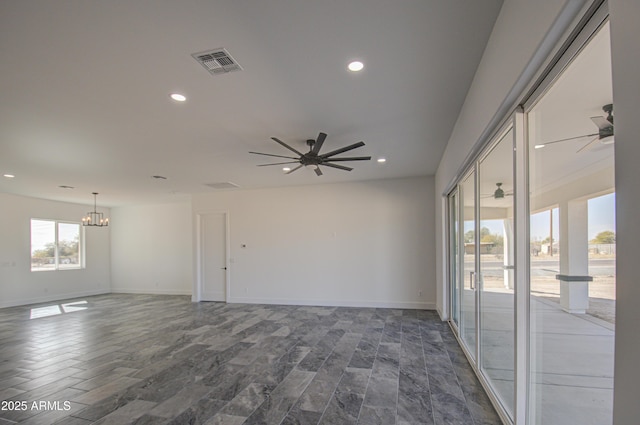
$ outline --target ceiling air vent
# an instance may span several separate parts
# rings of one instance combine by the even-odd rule
[[[217,182],[215,183],[206,183],[205,185],[212,188],[217,189],[227,189],[238,188],[239,186],[231,182]]]
[[[223,47],[213,50],[192,54],[192,57],[198,61],[207,71],[213,75],[221,74],[236,71],[243,70],[240,66]]]

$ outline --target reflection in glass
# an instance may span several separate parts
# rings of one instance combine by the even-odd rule
[[[509,130],[498,143],[480,163],[478,175],[480,190],[479,208],[480,220],[480,241],[479,255],[481,283],[480,288],[480,348],[481,370],[498,396],[505,410],[513,417],[514,405],[515,334],[514,329],[515,314],[514,295],[514,226],[513,131]]]
[[[598,201],[601,195],[614,193],[614,159],[613,138],[603,133],[612,133],[614,109],[612,101],[609,29],[607,23],[593,38],[563,72],[528,114],[530,234],[530,355],[529,424],[564,424],[571,423],[607,425],[612,423],[615,291],[615,249],[605,249],[606,254],[601,254],[597,241],[611,241],[615,233],[612,206],[606,218]]]
[[[460,310],[459,287],[460,255],[459,248],[459,215],[458,194],[457,192],[449,196],[450,228],[450,271],[451,293],[452,319],[456,326],[459,326],[459,308]]]
[[[463,238],[464,244],[462,248],[463,268],[462,286],[460,304],[461,314],[461,330],[462,338],[466,345],[472,357],[475,358],[476,354],[476,286],[475,263],[475,179],[473,172],[464,180],[460,186],[461,205],[460,206],[463,218]]]

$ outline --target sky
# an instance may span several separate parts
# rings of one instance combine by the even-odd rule
[[[593,239],[600,231],[610,230],[615,232],[615,193],[611,193],[600,197],[590,199],[588,204],[589,212],[589,240]]]
[[[591,240],[599,233],[606,230],[610,230],[615,232],[615,193],[605,195],[588,200],[588,239]],[[542,240],[548,237],[550,229],[549,210],[531,215],[530,226],[531,236],[531,240]],[[482,226],[490,229],[491,233],[498,234],[503,234],[502,220],[487,220],[482,222]],[[554,240],[558,240],[559,235],[558,216],[559,211],[556,207],[553,211],[553,236]],[[469,223],[465,223],[465,232],[471,228]]]
[[[588,239],[591,240],[599,233],[607,230],[615,232],[615,192],[599,197],[588,199]],[[548,237],[550,227],[548,210],[532,215],[530,223],[531,235],[531,240],[542,240]],[[559,238],[558,226],[558,215],[559,211],[556,207],[553,211],[553,237],[555,241]]]

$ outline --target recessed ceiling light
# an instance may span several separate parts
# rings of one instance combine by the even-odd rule
[[[281,170],[284,172],[292,171],[291,170],[291,168],[289,167],[285,167]]]
[[[152,178],[157,179],[166,180],[167,178],[167,177],[159,175],[153,175]]]
[[[349,62],[348,68],[350,71],[355,72],[361,71],[364,67],[364,65],[362,62],[358,61],[354,61],[350,63]]]
[[[13,178],[16,176],[12,174],[4,174],[3,176],[6,178]]]
[[[74,187],[73,186],[65,185],[60,185],[57,187],[65,189],[74,189]]]
[[[186,96],[183,95],[178,93],[173,93],[169,96],[174,100],[179,102],[183,102],[186,101]]]
[[[384,163],[386,162],[386,158],[381,158],[383,157],[377,159],[378,164],[379,163]]]

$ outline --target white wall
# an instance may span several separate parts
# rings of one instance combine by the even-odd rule
[[[437,307],[442,317],[446,317],[447,294],[445,288],[445,259],[443,241],[444,235],[444,201],[442,194],[455,177],[467,157],[496,117],[504,116],[522,94],[525,85],[530,81],[544,59],[553,46],[552,41],[559,38],[563,32],[557,29],[563,27],[563,21],[557,18],[563,12],[564,22],[567,15],[573,16],[587,0],[569,0],[565,2],[554,0],[525,1],[521,0],[505,0],[495,25],[466,99],[438,168],[435,179],[436,227]]]
[[[112,208],[110,224],[111,232],[111,292],[162,294],[179,294],[190,295],[192,287],[192,263],[193,265],[191,206],[190,201],[180,203],[158,204]]]
[[[79,222],[90,208],[85,205],[81,205],[51,201],[0,193],[0,206],[1,212],[0,221],[0,307],[4,307],[105,293],[110,292],[110,249],[109,228],[86,228],[85,237],[86,269],[68,270],[30,272],[30,218],[51,219]],[[100,211],[109,217],[109,210],[101,207]]]
[[[614,388],[614,425],[637,424],[640,416],[640,406],[638,402],[637,391],[640,374],[638,363],[640,356],[640,340],[638,329],[640,322],[640,281],[638,271],[638,253],[637,244],[640,239],[640,224],[638,218],[640,214],[640,168],[638,164],[640,157],[640,131],[638,121],[640,114],[640,85],[638,81],[640,74],[640,27],[638,23],[640,16],[640,3],[636,0],[610,0],[613,84],[613,94],[615,109],[615,133],[616,186],[617,266],[615,373]]]
[[[193,195],[193,214],[209,211],[224,211],[229,213],[231,302],[398,307],[403,308],[435,308],[433,209],[433,177],[413,178],[255,190],[228,191],[210,194]]]

